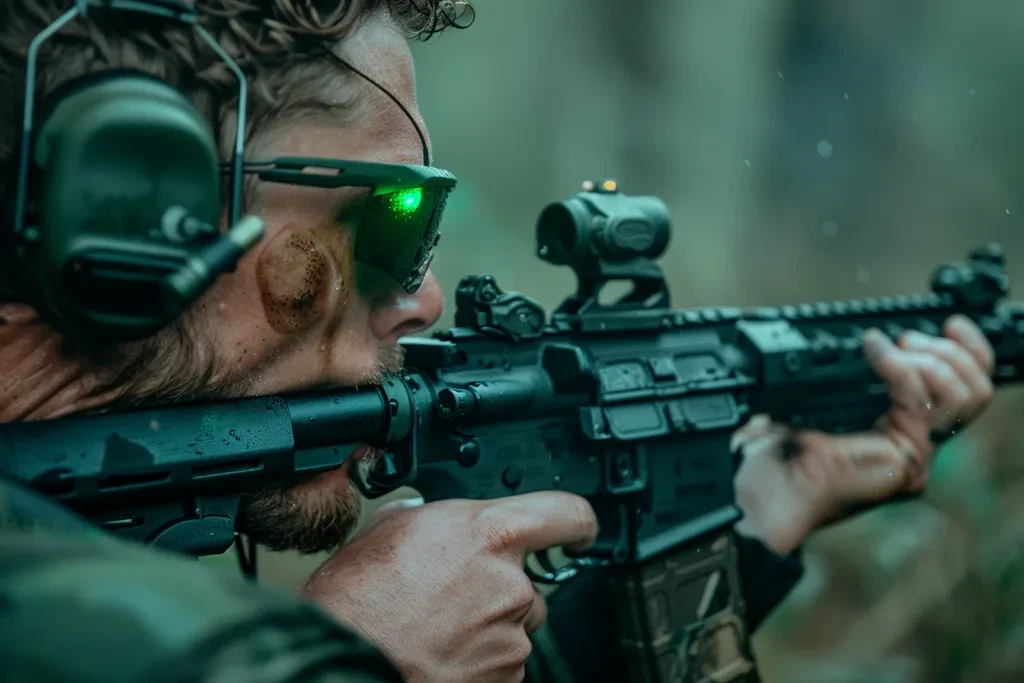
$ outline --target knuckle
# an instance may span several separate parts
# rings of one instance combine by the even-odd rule
[[[537,592],[532,583],[523,572],[517,570],[518,578],[507,582],[507,598],[510,610],[525,614],[533,605],[538,596]]]
[[[898,385],[910,385],[916,380],[917,372],[902,356],[894,359],[885,365],[885,374],[887,378],[891,382]]]
[[[946,385],[956,381],[958,378],[948,363],[944,360],[936,356],[927,356],[922,361],[922,370],[927,374],[935,381],[941,384]]]
[[[507,654],[509,662],[517,671],[524,670],[525,665],[532,654],[533,648],[532,642],[526,635],[524,630],[521,637],[518,637],[511,643]]]
[[[502,629],[511,624],[520,624],[535,611],[536,603],[541,597],[521,568],[512,563],[506,563],[494,568],[485,576],[478,576],[486,585],[489,597],[486,606],[488,617],[486,622]]]
[[[520,545],[523,534],[522,524],[517,521],[523,517],[525,510],[523,505],[515,501],[506,501],[499,505],[489,505],[478,512],[473,523],[473,538],[488,552],[500,552]]]
[[[520,544],[522,532],[518,524],[511,519],[502,515],[493,508],[487,508],[478,515],[473,528],[473,535],[475,539],[486,551],[497,552],[506,550],[515,547]]]
[[[981,365],[986,374],[991,374],[995,369],[996,361],[994,349],[986,342],[979,352]]]
[[[966,372],[971,372],[979,367],[979,360],[974,357],[968,349],[954,341],[947,339],[940,339],[941,346],[938,350],[941,356],[954,367]]]
[[[956,359],[956,362],[963,368],[967,370],[972,371],[976,369],[980,369],[980,361],[974,357],[968,349],[954,342],[947,340],[950,347],[950,356]]]
[[[992,402],[995,396],[995,390],[992,380],[985,376],[984,380],[979,387],[977,399],[981,405],[987,405]]]
[[[931,337],[935,351],[947,355],[960,357],[966,355],[966,350],[958,343],[950,339],[943,337]]]

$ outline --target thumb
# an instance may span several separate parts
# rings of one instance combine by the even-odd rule
[[[381,506],[374,511],[362,529],[361,533],[364,533],[379,525],[389,518],[405,510],[415,508],[423,505],[425,500],[421,497],[410,497],[389,502]]]
[[[769,416],[761,414],[753,416],[731,436],[730,443],[730,451],[734,452],[743,447],[755,439],[770,432],[773,425]]]

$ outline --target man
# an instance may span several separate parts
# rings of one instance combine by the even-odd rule
[[[5,680],[358,681],[397,680],[384,658],[409,682],[520,681],[532,647],[529,637],[546,621],[547,607],[522,572],[523,556],[536,549],[589,544],[597,529],[592,509],[576,496],[551,491],[488,502],[451,500],[401,510],[384,518],[337,551],[299,591],[335,619],[287,598],[207,574],[193,564],[98,537],[72,518],[14,485],[5,485],[7,529],[0,525],[0,662]],[[28,305],[9,302],[0,306],[0,421],[48,419],[74,413],[202,398],[279,393],[318,386],[366,384],[400,368],[399,337],[428,328],[440,316],[444,298],[430,273],[414,296],[352,259],[352,234],[358,223],[359,192],[256,183],[246,208],[264,218],[267,234],[230,275],[221,278],[177,324],[145,341],[111,348],[72,347]],[[406,33],[443,27],[441,2],[220,2],[201,5],[204,23],[251,74],[249,159],[294,155],[398,163],[423,163],[420,141],[409,117],[421,128]],[[864,342],[872,365],[890,385],[895,408],[871,433],[838,437],[795,431],[757,420],[736,437],[745,462],[737,479],[737,497],[746,517],[737,529],[759,553],[789,555],[813,528],[844,513],[844,509],[923,489],[934,447],[929,436],[973,417],[991,398],[992,351],[973,324],[955,319],[946,326],[946,339],[908,336],[897,347],[877,333]],[[41,57],[39,85],[42,95],[74,76],[109,67],[131,67],[157,75],[188,94],[218,132],[227,156],[233,89],[230,76],[188,32],[165,26],[106,25],[101,22],[70,26]],[[269,547],[309,552],[335,548],[349,537],[359,503],[345,467],[300,484],[290,482],[248,498],[239,519],[242,529]],[[29,0],[0,8],[0,75],[4,92],[18,92],[24,74],[22,58],[29,41],[71,1]],[[0,108],[0,164],[9,169],[20,119],[17,101],[6,97]],[[321,54],[321,42],[383,89]],[[339,624],[367,638],[384,657],[376,655]],[[409,118],[384,91],[408,108]]]

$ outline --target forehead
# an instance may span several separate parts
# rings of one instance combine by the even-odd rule
[[[403,32],[387,13],[381,12],[367,17],[355,32],[337,47],[338,54],[349,63],[372,78],[408,105],[415,98],[415,85],[412,55]]]
[[[309,156],[321,156],[396,163],[424,163],[416,128],[399,106],[385,93],[357,74],[325,60],[327,79],[315,97],[327,108],[318,112],[307,111],[287,126],[282,153]],[[419,127],[426,133],[424,123],[415,102],[415,80],[412,56],[403,32],[387,13],[370,16],[343,41],[333,47],[335,53],[402,103]]]
[[[388,91],[407,109],[415,122],[415,127],[398,105],[376,87],[351,71],[324,58],[322,63],[327,69],[320,81],[311,107],[298,105],[294,113],[271,123],[258,157],[301,156],[406,164],[423,164],[423,151],[416,127],[430,140],[415,101],[415,82],[412,56],[404,33],[387,14],[370,16],[342,42],[333,46],[333,51],[346,62]],[[331,195],[320,190],[319,195]]]

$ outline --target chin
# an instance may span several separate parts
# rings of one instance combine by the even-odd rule
[[[241,503],[237,525],[239,531],[248,535],[254,541],[273,551],[294,551],[305,554],[333,551],[347,540],[358,523],[361,506],[361,496],[348,475],[348,463],[339,469],[319,474],[301,483],[267,489],[245,496]]]

